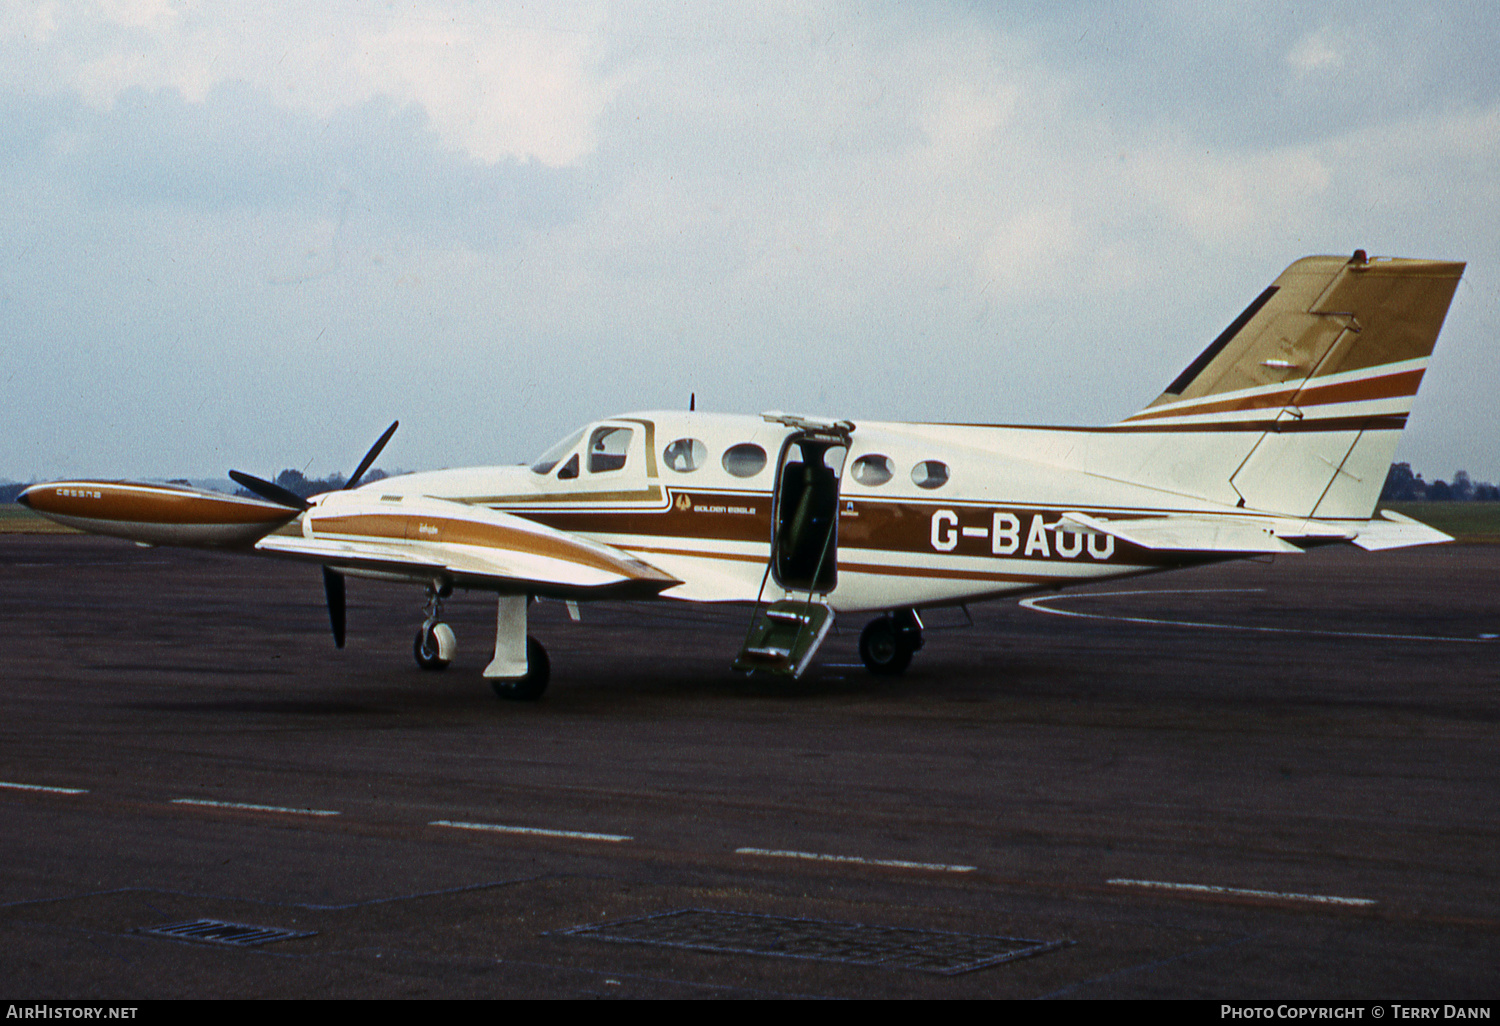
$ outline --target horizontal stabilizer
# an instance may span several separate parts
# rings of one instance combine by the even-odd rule
[[[1354,545],[1369,551],[1442,543],[1454,540],[1452,536],[1404,515],[1388,510],[1381,510],[1382,520],[1373,519],[1358,527],[1358,535],[1353,541]]]
[[[1107,520],[1077,512],[1063,514],[1062,520],[1149,550],[1157,551],[1238,554],[1298,553],[1304,550],[1293,542],[1311,543],[1350,540],[1355,533],[1340,527],[1312,523],[1301,519],[1240,517],[1186,514],[1115,520]]]

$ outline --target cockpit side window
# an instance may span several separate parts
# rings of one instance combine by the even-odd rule
[[[629,447],[633,433],[632,429],[623,427],[604,426],[595,429],[591,435],[588,447],[588,469],[591,474],[618,471],[625,466]]]
[[[579,429],[551,447],[531,465],[531,470],[540,475],[544,475],[550,472],[564,456],[576,447],[583,435],[583,430]]]

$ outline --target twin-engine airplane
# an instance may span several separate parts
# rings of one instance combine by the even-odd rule
[[[734,667],[799,676],[838,614],[877,613],[859,639],[862,661],[876,674],[900,674],[923,644],[921,610],[1344,541],[1372,550],[1450,540],[1446,535],[1392,512],[1371,518],[1397,442],[1465,264],[1367,257],[1361,250],[1351,258],[1308,257],[1290,266],[1146,408],[1114,425],[1081,428],[939,423],[882,423],[770,413],[757,417],[657,411],[607,418],[574,432],[530,465],[421,472],[357,486],[396,426],[378,441],[344,488],[306,500],[247,473],[230,472],[260,500],[171,486],[80,480],[33,485],[18,500],[61,524],[148,544],[207,547],[298,559],[322,566],[335,642],[344,646],[344,575],[424,585],[429,603],[413,649],[422,668],[442,669],[455,655],[454,634],[441,620],[442,601],[455,587],[499,594],[494,657],[483,672],[503,698],[536,699],[549,681],[548,655],[526,629],[529,600],[665,599],[754,603],[748,635]]]

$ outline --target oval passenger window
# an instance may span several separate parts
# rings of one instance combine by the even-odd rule
[[[707,447],[702,441],[691,438],[682,438],[672,442],[663,451],[663,461],[668,468],[679,473],[690,473],[700,468],[707,460]]]
[[[727,450],[722,459],[722,465],[727,472],[736,477],[745,478],[755,476],[766,466],[767,460],[766,450],[754,443],[740,443]]]
[[[949,468],[945,463],[935,460],[918,462],[912,469],[912,480],[918,487],[926,489],[936,489],[946,484],[949,479]]]
[[[871,454],[859,458],[854,463],[851,470],[852,476],[858,484],[868,487],[880,486],[891,480],[894,474],[894,465],[890,458],[883,455]]]

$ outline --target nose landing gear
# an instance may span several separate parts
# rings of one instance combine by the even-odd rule
[[[860,637],[859,654],[870,673],[881,676],[895,676],[904,673],[911,661],[912,657],[923,645],[922,624],[915,610],[905,609],[873,620],[865,628]]]
[[[456,638],[450,626],[441,622],[442,600],[453,592],[450,583],[434,581],[427,589],[428,601],[424,611],[426,616],[414,642],[414,658],[420,668],[430,671],[440,671],[447,667],[456,653]]]

